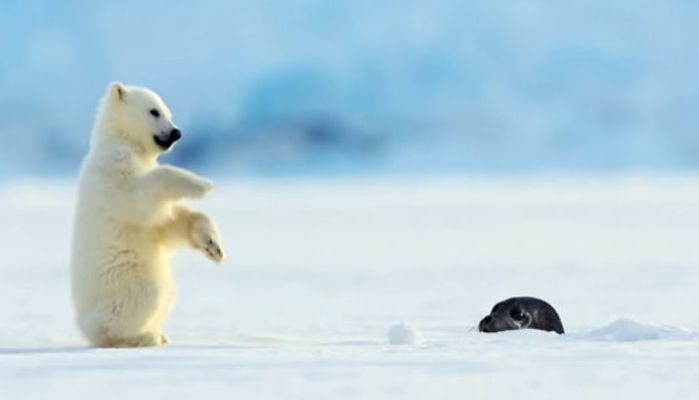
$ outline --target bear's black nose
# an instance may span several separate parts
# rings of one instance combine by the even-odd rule
[[[170,141],[173,142],[174,142],[180,139],[182,135],[180,130],[176,128],[170,132]]]

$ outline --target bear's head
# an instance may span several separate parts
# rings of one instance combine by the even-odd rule
[[[149,155],[156,155],[169,150],[177,140],[181,138],[181,133],[171,120],[172,114],[168,107],[158,95],[147,88],[134,86],[127,86],[119,82],[114,82],[109,85],[108,90],[103,100],[101,117],[102,123],[108,125],[99,130],[103,133],[127,142],[142,154]]]

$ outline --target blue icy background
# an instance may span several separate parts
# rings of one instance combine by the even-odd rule
[[[632,170],[683,171],[699,167],[699,1],[591,0],[583,1],[367,1],[363,0],[205,1],[191,2],[169,1],[40,1],[0,0],[0,133],[5,144],[0,147],[0,178],[74,174],[86,149],[96,103],[111,79],[152,87],[169,103],[185,134],[184,140],[166,159],[213,175],[294,176],[298,175],[377,174],[607,172]]]

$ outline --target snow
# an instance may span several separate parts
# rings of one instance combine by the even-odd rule
[[[402,322],[392,326],[388,331],[388,343],[395,345],[411,345],[420,344],[425,341],[420,331],[413,326],[404,322]]]
[[[582,177],[324,181],[222,181],[209,199],[195,204],[219,220],[230,257],[221,267],[192,252],[182,252],[174,266],[180,289],[179,304],[166,326],[172,345],[148,349],[94,349],[86,347],[72,323],[67,266],[73,196],[72,182],[17,182],[0,187],[0,399],[126,398],[278,398],[541,399],[695,398],[699,386],[699,321],[695,312],[699,299],[699,188],[699,177],[624,176],[600,178]],[[559,310],[567,335],[530,330],[483,334],[474,327],[497,301],[522,294],[545,298]],[[425,336],[421,346],[392,346],[385,335],[396,321],[406,321]]]
[[[640,323],[626,318],[621,318],[605,326],[582,335],[591,339],[615,341],[630,341],[653,340],[690,338],[699,336],[685,329],[669,326],[657,326],[649,324]]]

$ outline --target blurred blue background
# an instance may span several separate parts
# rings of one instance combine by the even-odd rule
[[[0,133],[6,145],[0,147],[0,178],[74,174],[87,147],[95,106],[111,80],[151,87],[167,101],[186,136],[166,160],[212,175],[277,176],[352,174],[412,174],[608,172],[632,170],[683,171],[699,167],[699,50],[699,1],[591,0],[581,1],[490,1],[436,0],[432,1],[296,0],[235,2],[231,1],[62,1],[0,0]]]

